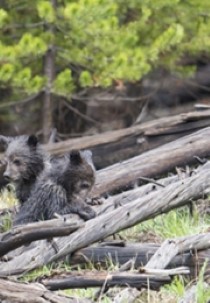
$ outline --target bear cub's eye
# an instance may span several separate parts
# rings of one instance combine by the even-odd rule
[[[17,159],[16,158],[13,162],[15,165],[20,166],[21,165],[21,161]]]

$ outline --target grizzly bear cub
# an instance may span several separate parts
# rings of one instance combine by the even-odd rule
[[[23,135],[15,137],[7,137],[0,135],[0,144],[5,152],[5,156],[3,160],[5,166],[3,176],[7,182],[11,182],[15,185],[16,195],[20,203],[23,204],[28,198],[37,178],[43,170],[46,162],[47,155],[39,143],[37,137],[34,135],[26,136],[28,135]]]
[[[19,211],[14,220],[13,224],[17,225],[35,221],[52,219],[56,213],[62,215],[71,213],[75,213],[85,220],[88,220],[92,218],[96,215],[93,209],[88,205],[85,202],[86,197],[93,187],[95,180],[95,169],[92,160],[92,153],[88,150],[82,151],[74,150],[60,160],[51,163],[51,166],[45,168],[43,172],[37,180],[31,192],[31,194],[27,201],[21,206]]]

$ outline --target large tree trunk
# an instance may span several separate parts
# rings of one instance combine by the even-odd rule
[[[53,123],[52,119],[53,105],[53,97],[51,92],[52,90],[53,81],[55,76],[55,46],[51,44],[50,44],[44,58],[44,74],[47,79],[47,82],[43,96],[43,125],[42,123],[43,131],[43,142],[47,142],[50,136],[50,131],[51,133]],[[53,36],[54,32],[54,25],[52,24],[48,24],[47,27],[47,31],[49,31]],[[51,0],[51,3],[54,8],[56,7],[56,0]]]

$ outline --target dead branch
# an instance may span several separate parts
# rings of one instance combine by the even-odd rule
[[[30,96],[23,100],[17,101],[13,101],[9,102],[1,103],[0,107],[1,109],[4,108],[12,106],[25,104],[32,101],[37,98],[41,95],[42,91],[39,91],[39,92]]]
[[[148,275],[168,276],[181,275],[179,274],[189,275],[190,271],[188,267],[180,267],[172,269],[150,269],[146,267],[142,268],[139,269],[140,273],[144,273]]]

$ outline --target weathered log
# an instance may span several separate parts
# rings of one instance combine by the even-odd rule
[[[67,152],[71,149],[83,149],[87,148],[92,150],[93,152],[94,163],[98,169],[140,154],[141,153],[191,133],[195,131],[210,125],[210,111],[206,111],[204,112],[192,112],[159,119],[124,129],[107,132],[100,134],[73,139],[71,139],[57,143],[45,145],[48,151],[53,154],[62,154]]]
[[[95,186],[92,196],[99,196],[117,189],[122,188],[141,177],[157,177],[162,174],[166,173],[178,166],[194,163],[196,161],[194,157],[195,156],[205,157],[210,156],[210,142],[209,138],[210,134],[210,128],[206,128],[202,130],[174,141],[130,159],[123,162],[108,167],[98,172]]]
[[[58,295],[46,289],[42,284],[38,283],[24,284],[26,283],[20,283],[8,280],[0,279],[0,301],[6,303],[29,303],[27,302],[34,303],[91,303],[91,301],[87,299],[72,298],[60,295]]]
[[[111,211],[115,209],[119,206],[121,206],[130,202],[138,198],[138,197],[142,197],[151,193],[152,192],[156,192],[162,188],[163,187],[167,186],[176,182],[180,180],[184,181],[185,179],[190,177],[193,173],[207,169],[210,169],[210,163],[208,160],[204,165],[200,166],[193,170],[179,173],[179,174],[175,175],[165,178],[160,179],[152,183],[148,183],[148,184],[136,187],[132,188],[134,189],[124,191],[121,193],[110,196],[106,199],[104,199],[104,203],[102,203],[102,205],[95,206],[95,210],[97,213],[99,215],[109,211]]]
[[[146,185],[139,186],[129,190],[123,191],[122,193],[116,194],[107,198],[103,200],[102,199],[100,200],[104,202],[101,205],[95,206],[95,210],[97,213],[99,215],[109,211],[111,211],[115,209],[119,206],[121,206],[135,200],[136,199],[147,195],[153,192],[156,192],[166,186],[176,182],[180,180],[183,180],[189,177],[189,175],[186,171],[186,173],[182,173],[181,176],[177,175],[176,175],[169,177],[160,179],[155,182],[146,184]]]
[[[210,248],[210,233],[204,233],[202,234],[201,234],[189,236],[165,240],[161,246],[155,253],[146,265],[144,270],[149,269],[162,269],[166,268],[173,258],[177,255],[191,250],[194,251]]]
[[[118,246],[114,241],[112,246],[108,245],[102,246],[100,245],[87,247],[77,251],[69,257],[69,263],[71,266],[80,264],[78,265],[82,266],[88,264],[92,264],[101,267],[105,267],[109,266],[110,262],[116,265],[120,266],[132,259],[134,260],[134,268],[137,268],[141,266],[146,264],[160,246],[159,244],[149,243],[142,244],[136,243],[124,243],[124,246]],[[183,266],[181,265],[188,264],[189,255],[184,255],[183,257],[179,258],[173,263],[174,267]]]
[[[75,252],[72,256],[68,258],[70,266],[78,265],[81,267],[85,266],[85,264],[91,264],[98,268],[107,268],[111,262],[112,264],[117,265],[121,267],[128,262],[132,260],[132,267],[136,269],[140,267],[145,266],[161,245],[154,243],[124,243],[125,246],[114,246],[115,240],[112,246],[99,246],[101,245],[87,247]],[[190,276],[192,279],[196,278],[200,269],[206,263],[206,272],[210,271],[210,249],[199,251],[193,251],[177,254],[171,261],[166,268],[174,268],[184,266],[188,267],[190,270]]]
[[[40,241],[37,246],[10,261],[6,264],[0,263],[0,274],[4,275],[20,273],[26,270],[30,270],[63,257],[81,248],[89,245],[117,232],[121,230],[154,217],[160,213],[167,212],[172,209],[186,204],[191,199],[196,199],[203,196],[204,191],[210,188],[210,170],[206,169],[182,181],[177,182],[159,190],[158,195],[162,198],[158,199],[156,192],[148,194],[149,195],[137,199],[108,213],[104,214],[86,222],[82,228],[67,237],[63,237],[58,239],[54,239],[58,249],[58,253],[55,253],[54,249],[47,247],[46,241]],[[210,242],[206,242],[207,246],[205,248],[210,246]],[[209,234],[205,234],[208,240]],[[200,249],[205,247],[201,246]]]
[[[124,287],[128,286],[138,288],[138,289],[151,287],[149,289],[158,290],[163,285],[171,282],[171,278],[169,276],[157,275],[150,275],[140,274],[137,272],[115,272],[111,273],[94,271],[89,271],[91,272],[73,273],[74,272],[69,273],[65,273],[65,277],[58,277],[39,279],[39,280],[44,286],[50,290],[57,290],[78,288],[95,287],[100,287],[104,285],[104,284],[108,287],[112,287],[117,286]]]
[[[106,268],[110,262],[116,265],[120,266],[124,264],[130,260],[134,260],[133,264],[134,268],[138,268],[147,264],[147,263],[161,245],[153,243],[141,243],[143,244],[135,243],[125,243],[125,247],[115,246],[107,246],[101,247],[100,245],[96,246],[91,246],[80,250],[74,253],[69,259],[69,265],[78,265],[82,266],[89,263],[99,267],[101,266]],[[193,253],[182,253],[184,254],[177,255],[170,263],[168,267],[169,268],[184,266],[190,267],[193,272],[195,265]],[[201,259],[200,263],[203,263],[205,260]],[[210,254],[210,250],[207,253],[208,256]],[[199,255],[197,255],[198,261],[199,259]]]
[[[22,226],[13,227],[10,231],[0,234],[0,257],[4,255],[10,251],[16,249],[22,245],[27,244],[33,241],[49,238],[61,236],[68,235],[78,229],[78,228],[82,226],[76,223],[72,222],[72,219],[64,219],[56,219],[27,224]]]

